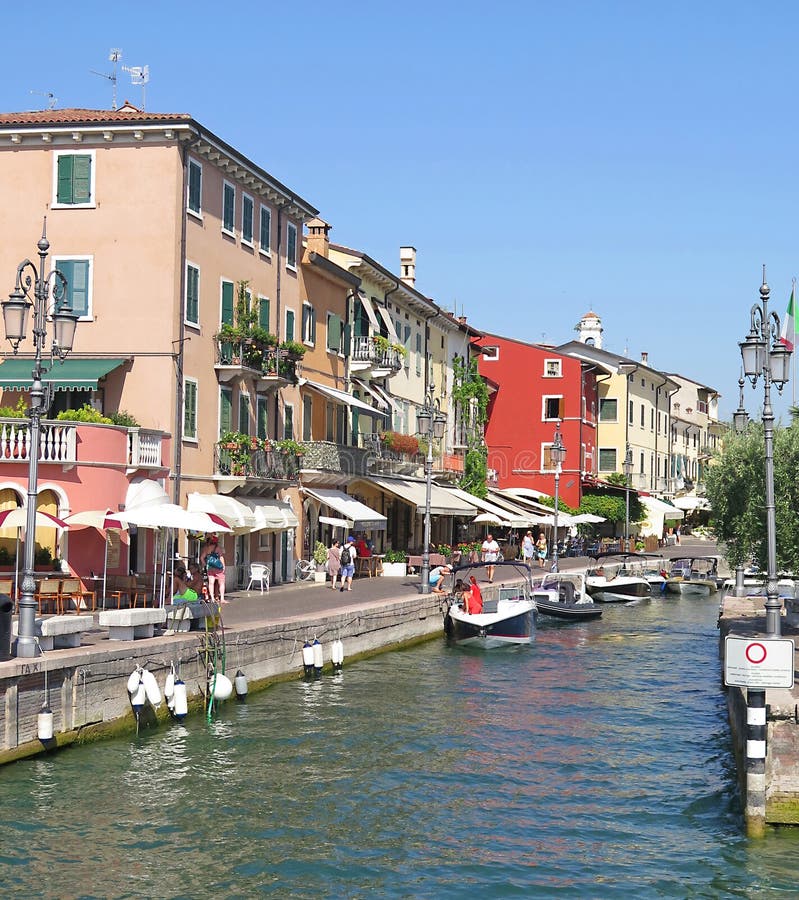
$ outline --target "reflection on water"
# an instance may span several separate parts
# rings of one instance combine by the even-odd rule
[[[705,599],[657,599],[631,607],[609,606],[595,623],[539,626],[535,644],[512,653],[467,653],[439,641],[345,666],[343,673],[277,685],[243,704],[229,702],[210,724],[201,717],[126,740],[101,743],[5,768],[1,808],[7,838],[0,850],[0,882],[4,895],[55,897],[298,897],[725,897],[769,897],[798,887],[793,864],[799,838],[793,830],[776,831],[754,845],[743,838],[717,660],[716,597]]]

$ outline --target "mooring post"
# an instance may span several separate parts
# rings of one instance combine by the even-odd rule
[[[765,770],[767,737],[766,714],[766,690],[747,689],[746,783],[745,814],[747,832],[750,837],[762,836],[765,832]]]

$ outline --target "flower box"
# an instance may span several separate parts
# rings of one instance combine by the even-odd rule
[[[382,575],[386,577],[405,577],[407,574],[407,563],[405,562],[400,563],[396,562],[384,562],[382,564]]]

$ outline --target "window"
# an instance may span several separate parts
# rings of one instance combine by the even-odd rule
[[[250,400],[249,395],[245,392],[239,392],[238,430],[243,434],[250,434],[249,416],[250,408]]]
[[[232,325],[234,321],[234,286],[232,282],[226,281],[222,281],[221,290],[221,301],[220,322],[223,324],[228,324]]]
[[[235,234],[234,228],[235,216],[235,188],[231,183],[223,182],[223,207],[222,230],[232,235]]]
[[[618,399],[600,399],[599,414],[599,420],[602,422],[614,422],[618,421]]]
[[[543,399],[543,420],[555,420],[563,418],[563,411],[564,401],[563,397],[545,397]]]
[[[185,320],[188,324],[199,325],[199,285],[200,271],[198,267],[187,262],[186,277],[186,288],[185,309],[184,314]]]
[[[302,342],[313,345],[316,339],[316,311],[314,307],[308,303],[303,303],[302,310]]]
[[[481,351],[484,361],[497,361],[499,358],[499,346],[484,346]]]
[[[292,341],[295,339],[295,311],[287,308],[285,316],[285,340]]]
[[[268,435],[268,407],[267,398],[258,395],[256,402],[256,432],[258,438],[265,439]]]
[[[188,195],[187,206],[189,211],[201,216],[202,206],[202,169],[201,164],[194,160],[189,160],[188,169]]]
[[[220,388],[219,405],[219,433],[220,435],[226,431],[232,431],[232,389],[225,387]]]
[[[303,397],[303,415],[302,438],[303,441],[308,441],[312,440],[312,428],[313,406],[313,398],[307,395]]]
[[[194,379],[185,378],[184,382],[183,413],[183,438],[187,440],[197,441],[198,382]]]
[[[335,406],[331,401],[326,404],[326,440],[329,442],[335,442],[336,439],[335,434]]]
[[[258,325],[268,331],[269,331],[270,325],[270,302],[268,298],[264,297],[258,297]]]
[[[628,420],[629,424],[634,424],[634,405],[631,399],[628,406]]]
[[[410,367],[411,333],[411,326],[408,324],[404,325],[404,336],[403,343],[406,351],[404,358],[404,367],[407,371]],[[401,332],[397,329],[398,336]]]
[[[617,460],[617,452],[615,448],[599,448],[598,452],[599,456],[599,472],[615,472],[617,469],[616,458]]]
[[[75,207],[95,207],[94,160],[94,151],[79,153],[63,152],[55,154],[54,161],[55,169],[53,206],[58,207],[70,206]]]
[[[294,435],[293,418],[293,405],[288,403],[284,405],[284,418],[283,439],[286,440],[293,439]]]
[[[550,378],[555,377],[561,377],[562,373],[562,361],[558,359],[546,359],[544,365],[544,377]]]
[[[286,264],[288,268],[296,269],[297,235],[297,228],[295,224],[288,222],[287,225]]]
[[[253,199],[249,196],[243,193],[242,200],[242,215],[241,236],[242,242],[251,245],[253,244],[253,232],[254,210]]]
[[[347,421],[346,417],[347,413],[347,407],[343,404],[339,404],[337,407],[337,427],[338,441],[341,445],[346,443],[347,425]]]
[[[334,353],[338,354],[342,352],[342,345],[343,323],[340,317],[331,313],[327,313],[327,350]]]
[[[655,430],[655,410],[653,409],[651,410],[650,421],[650,430],[654,432]]]
[[[91,318],[92,312],[91,296],[92,292],[92,275],[93,257],[53,257],[53,264],[65,277],[67,284],[65,300],[69,307],[82,319]]]
[[[640,456],[640,467],[639,471],[642,475],[645,471],[644,466],[644,462],[645,456],[643,451],[641,451]]]
[[[416,363],[416,376],[421,378],[422,372],[422,337],[421,333],[416,333],[415,337]]]
[[[645,407],[642,402],[640,409],[640,427],[643,429],[645,426]]]
[[[260,229],[259,246],[260,252],[267,255],[271,255],[271,212],[266,206],[260,206]]]

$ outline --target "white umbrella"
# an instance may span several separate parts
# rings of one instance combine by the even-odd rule
[[[72,515],[65,520],[68,525],[74,528],[83,527],[93,527],[103,532],[104,536],[103,596],[103,609],[105,609],[107,584],[108,537],[107,533],[109,529],[120,530],[128,530],[128,524],[120,519],[118,515],[107,509],[105,510],[87,510]]]
[[[485,512],[475,516],[472,520],[473,523],[478,524],[482,523],[489,524],[494,524],[506,527],[510,526],[509,522],[492,513]]]
[[[15,584],[19,586],[19,570],[18,566],[19,546],[19,531],[27,526],[27,508],[20,506],[0,511],[0,528],[17,528],[17,534],[15,560]],[[57,528],[64,530],[70,528],[66,522],[53,515],[37,509],[35,513],[35,526]]]
[[[117,515],[120,520],[140,527],[160,529],[180,529],[206,533],[223,532],[231,533],[233,530],[224,519],[216,514],[197,511],[189,511],[178,505],[170,503],[151,505],[147,505],[122,512]]]
[[[606,521],[604,517],[588,513],[581,514],[578,514],[572,517],[572,521],[574,524],[593,523],[598,523]]]

